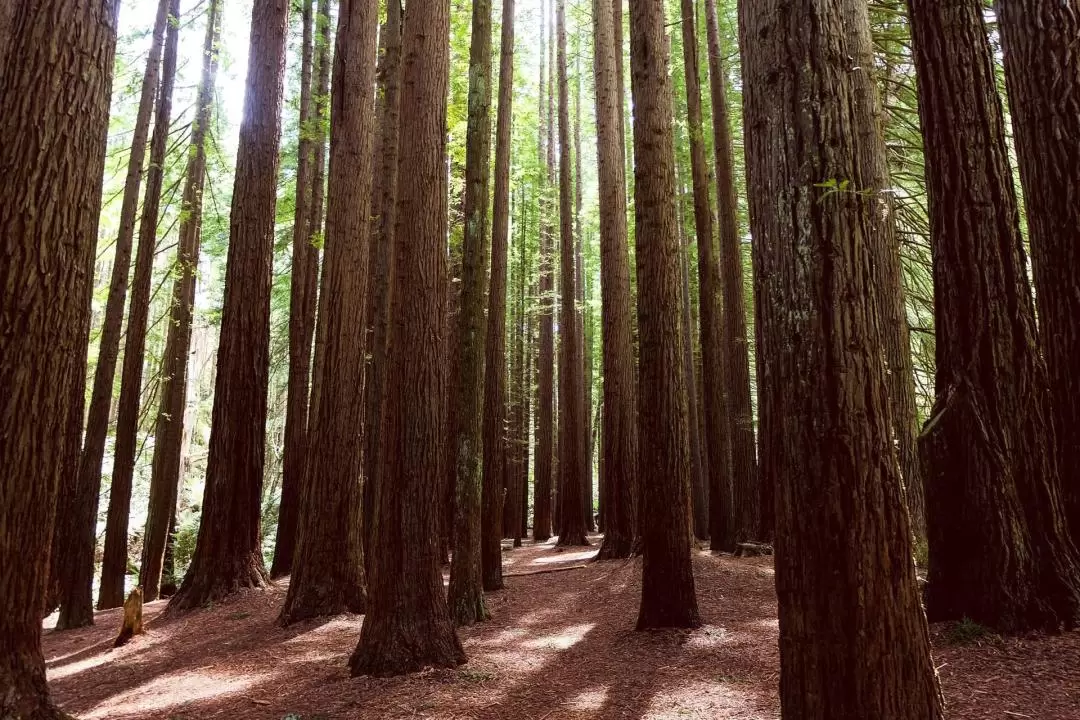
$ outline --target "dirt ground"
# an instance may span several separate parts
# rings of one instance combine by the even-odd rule
[[[98,612],[95,627],[61,633],[45,628],[44,647],[53,699],[65,710],[85,720],[182,719],[316,720],[320,718],[530,720],[722,718],[732,720],[772,720],[779,717],[776,601],[770,559],[717,557],[703,551],[694,558],[699,600],[706,626],[693,631],[635,632],[641,560],[589,563],[597,547],[560,551],[549,543],[505,551],[506,589],[487,596],[493,620],[459,631],[470,662],[455,670],[431,670],[399,679],[349,678],[346,660],[357,642],[362,616],[344,616],[282,628],[274,622],[285,593],[285,582],[270,590],[245,592],[224,603],[171,618],[159,617],[165,602],[148,603],[143,612],[149,631],[121,649],[111,648],[120,620],[120,610]],[[935,628],[936,655],[951,720],[1080,720],[1080,633],[1019,639],[984,638],[961,646],[945,628]]]

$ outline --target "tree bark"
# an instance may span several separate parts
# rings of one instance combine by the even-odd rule
[[[587,314],[588,306],[587,278],[584,253],[585,239],[582,227],[583,187],[581,157],[581,59],[582,50],[580,38],[576,37],[574,53],[576,59],[573,143],[574,171],[574,231],[576,236],[577,320],[583,372],[583,395],[582,400],[584,433],[583,438],[582,485],[583,510],[587,532],[596,532],[596,527],[593,509],[592,444],[592,425],[591,418],[593,377],[591,351],[591,317]]]
[[[234,189],[212,425],[201,520],[195,553],[182,585],[170,602],[169,610],[185,610],[204,605],[245,587],[263,587],[268,581],[260,546],[260,504],[265,448],[265,428],[269,366],[269,313],[283,76],[288,7],[286,0],[256,0],[253,9],[250,56],[245,98],[245,123],[241,130]]]
[[[779,604],[782,715],[803,718],[942,718],[943,711],[911,555],[910,532],[891,427],[886,364],[880,347],[887,331],[880,311],[874,261],[891,243],[891,211],[866,6],[856,0],[769,0],[740,8],[751,220],[754,242],[763,481],[776,491],[776,581]]]
[[[449,0],[410,0],[409,11],[404,18],[399,175],[394,253],[395,287],[392,297],[389,363],[396,371],[387,375],[387,398],[380,461],[383,482],[377,496],[368,611],[350,665],[353,674],[392,675],[415,671],[427,666],[454,667],[465,660],[442,590],[437,541],[438,485],[441,474],[442,399],[446,277],[445,132],[449,61]]]
[[[196,99],[196,114],[192,124],[182,201],[182,209],[176,262],[178,274],[172,289],[170,316],[161,371],[160,403],[155,424],[155,434],[147,517],[143,535],[143,552],[140,565],[139,584],[143,589],[144,603],[159,598],[164,558],[171,533],[179,486],[182,480],[181,466],[188,366],[200,244],[202,212],[202,196],[206,171],[206,134],[213,116],[213,94],[218,62],[215,50],[220,36],[221,0],[213,0],[208,7],[202,69]]]
[[[119,2],[54,0],[47,2],[16,2],[6,10],[13,27],[6,58],[0,54],[0,131],[13,142],[0,143],[0,251],[0,393],[0,515],[0,653],[0,716],[37,720],[68,717],[50,704],[41,645],[41,616],[49,569],[50,547],[60,475],[68,458],[72,399],[82,392],[86,338],[105,153]]]
[[[640,342],[639,410],[638,421],[639,470],[642,481],[642,544],[643,558],[642,597],[637,628],[694,627],[700,624],[695,593],[687,515],[690,487],[687,406],[687,381],[681,360],[682,342],[679,332],[679,266],[672,125],[673,99],[668,72],[668,50],[663,3],[659,0],[641,0],[631,5],[631,78],[635,112],[634,137],[638,307]]]
[[[1080,331],[1076,321],[1080,314],[1080,293],[1077,289],[1076,267],[1080,267],[1080,57],[1075,44],[1080,32],[1080,4],[1075,0],[998,0],[995,4],[1004,50],[1004,65],[1030,237],[1041,346],[1047,367],[1064,507],[1073,542],[1080,542]]]
[[[1034,312],[1006,146],[1003,112],[995,84],[992,52],[984,25],[981,2],[968,0],[942,8],[922,0],[909,1],[925,150],[934,264],[936,347],[935,405],[919,439],[926,482],[929,559],[927,610],[932,621],[967,618],[1002,631],[1057,630],[1061,624],[1072,627],[1080,612],[1080,571],[1075,548],[1066,533],[1060,500],[1046,369],[1037,351]]]

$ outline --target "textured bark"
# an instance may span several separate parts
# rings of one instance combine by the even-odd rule
[[[208,7],[202,70],[196,100],[196,115],[192,124],[185,179],[176,263],[177,276],[172,289],[170,316],[161,371],[160,403],[157,414],[147,517],[143,535],[143,552],[140,565],[139,584],[143,589],[144,603],[159,597],[165,555],[172,529],[179,485],[182,479],[181,467],[188,365],[201,234],[202,198],[206,169],[205,139],[213,114],[213,91],[217,68],[216,46],[220,35],[220,0],[213,0]]]
[[[84,438],[77,474],[60,518],[66,540],[59,540],[64,552],[54,554],[58,584],[56,601],[60,603],[61,615],[56,628],[65,629],[93,624],[92,583],[97,540],[97,519],[102,467],[113,397],[114,379],[121,337],[125,304],[148,134],[158,87],[169,0],[163,0],[158,6],[136,117],[121,206],[120,227],[114,246],[114,257]]]
[[[368,89],[375,85],[377,0],[344,0],[339,7],[331,102],[330,161],[321,313],[326,313],[327,336],[318,370],[323,373],[322,387],[334,389],[320,397],[315,410],[301,498],[296,553],[286,599],[278,620],[283,624],[345,612],[360,613],[364,608],[365,585],[361,514],[361,478],[363,435],[356,430],[362,425],[364,405],[364,312],[367,295],[367,265],[369,248],[374,99]]]
[[[372,338],[370,374],[365,388],[368,407],[365,443],[365,466],[363,500],[365,547],[370,546],[378,476],[377,464],[384,408],[384,392],[387,370],[387,348],[397,181],[400,76],[402,7],[400,0],[390,0],[387,4],[387,19],[379,42],[383,45],[383,54],[379,70],[380,106],[378,149],[372,212],[374,225],[371,242],[370,275],[369,289],[370,293]],[[371,559],[369,552],[364,558],[370,565]]]
[[[0,717],[32,720],[68,717],[50,705],[40,642],[44,592],[49,574],[50,544],[60,475],[68,458],[69,424],[74,396],[82,392],[93,263],[99,213],[119,2],[55,0],[48,2],[16,2],[7,10],[13,28],[7,57],[0,56],[0,129],[10,141],[0,144],[0,264],[0,437],[0,568]]]
[[[314,155],[312,95],[314,51],[314,23],[313,0],[304,0],[302,7],[302,36],[299,111],[299,134],[297,157],[290,280],[289,337],[289,361],[282,469],[282,483],[273,559],[270,574],[273,579],[289,574],[294,559],[301,490],[305,471],[309,421],[308,409],[312,343],[314,334],[315,288],[308,288],[308,280],[311,275],[309,265],[317,263],[316,251],[311,242],[315,226],[311,223],[312,175]]]
[[[616,58],[612,10],[619,0],[593,0],[595,62],[594,70],[596,103],[600,220],[603,404],[601,440],[601,467],[602,507],[605,537],[599,553],[601,559],[623,558],[631,556],[637,534],[637,460],[636,385],[631,318],[631,305],[627,232],[625,172],[622,144],[621,89],[617,67],[621,58],[621,45]]]
[[[245,122],[241,129],[230,224],[230,236],[209,452],[200,528],[195,553],[182,585],[169,603],[169,610],[190,609],[221,598],[243,587],[263,587],[268,580],[260,549],[260,504],[265,448],[265,428],[269,366],[269,312],[284,59],[288,9],[286,0],[256,0],[253,8],[250,57],[245,97]]]
[[[759,503],[760,493],[755,444],[743,278],[743,264],[737,211],[734,152],[726,92],[728,83],[719,33],[716,0],[706,0],[706,17],[713,130],[714,159],[717,189],[719,272],[723,313],[721,343],[726,422],[729,426],[731,489],[734,541],[740,542],[755,538],[772,539],[771,520],[767,532],[762,531],[760,521],[764,514]],[[770,496],[768,516],[772,516]]]
[[[801,718],[942,718],[943,712],[911,555],[910,532],[890,422],[887,369],[880,347],[886,331],[878,306],[874,259],[890,242],[891,207],[886,193],[885,150],[881,135],[866,5],[856,0],[769,0],[740,7],[749,190],[756,284],[762,473],[776,491],[776,581],[779,604],[782,715]]]
[[[581,159],[581,47],[580,40],[575,44],[574,53],[576,58],[573,142],[574,146],[574,230],[576,238],[576,268],[578,309],[577,313],[578,335],[583,371],[583,420],[584,428],[582,462],[583,467],[582,486],[583,509],[587,532],[596,532],[593,503],[593,473],[592,420],[591,416],[593,379],[591,349],[591,316],[587,314],[588,297],[584,259],[585,238],[582,229],[583,186]]]
[[[679,252],[675,195],[675,168],[672,127],[673,99],[668,70],[668,51],[663,3],[659,0],[642,0],[631,5],[631,77],[635,114],[634,131],[637,288],[640,352],[638,450],[641,482],[643,574],[638,629],[665,627],[693,627],[700,624],[696,602],[687,519],[690,487],[687,406],[687,381],[681,360],[682,342],[679,331]]]
[[[932,621],[967,618],[1002,631],[1055,630],[1063,623],[1072,627],[1080,612],[1080,574],[1076,551],[1065,530],[1060,501],[1046,370],[1036,348],[1035,318],[1007,152],[1003,114],[994,79],[993,58],[978,0],[964,0],[944,7],[921,0],[909,1],[925,155],[934,260],[936,348],[935,405],[919,439],[926,482],[929,559],[927,610]]]
[[[545,96],[545,83],[547,76],[545,68],[545,53],[541,51],[540,86],[539,158],[541,171],[540,191],[541,216],[540,220],[539,345],[537,407],[538,425],[534,480],[533,538],[536,543],[550,539],[552,526],[552,492],[554,445],[553,413],[554,409],[554,331],[551,296],[553,292],[550,211],[548,192],[551,173],[550,134],[550,88]],[[545,45],[545,30],[548,24],[547,3],[542,0],[541,47]],[[544,114],[545,104],[548,109],[547,139],[545,143]]]
[[[560,381],[559,444],[559,546],[588,545],[582,497],[583,472],[585,462],[584,445],[586,441],[582,349],[577,311],[577,277],[575,258],[573,218],[574,214],[570,138],[566,48],[565,0],[557,0],[557,41],[560,252],[561,284],[559,377]]]
[[[483,590],[501,589],[501,480],[482,481],[484,447],[482,429],[485,328],[484,305],[486,286],[488,188],[490,175],[491,99],[491,6],[489,0],[475,0],[472,4],[472,30],[470,48],[462,261],[461,306],[458,316],[459,358],[452,436],[456,500],[454,550],[451,568],[448,599],[452,617],[457,625],[469,625],[488,618],[483,603]]]
[[[730,399],[725,387],[727,377],[722,336],[724,315],[721,300],[721,285],[714,246],[713,218],[710,206],[708,169],[705,152],[697,36],[695,25],[695,0],[681,0],[681,24],[694,211],[698,253],[699,299],[703,394],[701,403],[705,429],[704,448],[709,487],[709,532],[712,550],[734,551],[736,539],[733,505],[733,478],[731,462],[732,430]]]
[[[1075,0],[998,0],[995,4],[1004,50],[1004,65],[1030,237],[1041,345],[1047,367],[1064,506],[1073,541],[1080,542],[1080,330],[1076,321],[1080,314],[1080,294],[1076,270],[1080,265],[1080,52],[1075,39],[1080,36],[1080,4]]]
[[[445,133],[449,56],[449,0],[412,0],[404,20],[399,171],[389,361],[395,372],[388,374],[386,411],[380,462],[384,480],[377,495],[368,610],[350,665],[353,674],[392,675],[415,671],[427,666],[455,666],[466,660],[443,595],[437,543],[438,484],[441,473],[443,337],[445,330],[446,255],[445,170]]]
[[[506,339],[507,331],[507,266],[510,208],[510,153],[512,117],[515,6],[513,0],[504,0],[502,8],[499,79],[494,178],[493,220],[490,283],[485,354],[483,468],[483,514],[487,523],[483,530],[484,576],[501,587],[502,564],[501,551],[503,491],[506,487],[505,504],[508,510],[508,534],[515,536],[520,525],[519,452],[507,442],[508,432],[507,421],[517,422],[516,412],[508,412]]]

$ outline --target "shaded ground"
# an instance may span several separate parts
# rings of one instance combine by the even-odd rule
[[[586,564],[597,548],[559,552],[549,543],[505,552],[506,590],[487,596],[494,620],[460,632],[470,661],[456,670],[436,670],[394,679],[349,678],[346,661],[357,640],[362,616],[347,616],[280,629],[274,622],[285,593],[284,583],[269,591],[250,591],[219,605],[167,619],[159,617],[165,602],[147,604],[148,632],[121,649],[110,648],[121,618],[119,609],[97,613],[95,627],[61,633],[45,630],[44,645],[53,697],[65,710],[85,719],[274,719],[362,718],[366,720],[417,718],[572,720],[587,718],[721,718],[733,720],[775,720],[778,716],[778,656],[772,569],[769,559],[740,559],[699,553],[694,562],[704,627],[694,631],[635,633],[641,561]],[[937,656],[952,720],[1001,719],[1080,720],[1080,634],[1018,640],[982,639],[978,645],[956,646],[939,630]],[[552,573],[522,574],[571,567]]]

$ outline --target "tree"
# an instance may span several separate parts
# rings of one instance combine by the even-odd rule
[[[520,546],[520,476],[516,469],[519,454],[509,448],[507,420],[517,421],[515,412],[508,412],[506,340],[507,328],[507,266],[510,208],[510,155],[514,66],[514,0],[504,0],[502,8],[498,106],[496,124],[491,275],[488,303],[488,325],[486,337],[483,424],[483,518],[493,520],[483,530],[483,573],[493,582],[485,584],[485,589],[501,588],[502,491],[507,488],[505,502],[510,533]],[[516,422],[512,432],[517,432]]]
[[[736,542],[758,537],[772,538],[771,530],[762,534],[759,519],[765,514],[759,503],[760,489],[758,478],[749,369],[749,360],[743,278],[743,262],[738,225],[734,152],[726,91],[727,79],[719,33],[716,0],[706,0],[706,18],[717,196],[719,256],[722,317],[721,346],[725,403],[725,422],[729,424],[732,521],[731,533]]]
[[[911,555],[911,537],[891,430],[887,370],[880,346],[886,332],[875,295],[874,257],[890,243],[891,206],[879,114],[866,5],[856,0],[801,0],[784,4],[748,3],[740,7],[740,35],[758,40],[743,45],[744,102],[758,334],[759,404],[763,478],[776,492],[776,581],[779,604],[782,715],[803,718],[942,718],[942,706]]]
[[[313,67],[315,51],[313,0],[304,0],[302,8],[302,36],[299,109],[299,127],[290,280],[288,393],[286,411],[282,465],[282,484],[273,560],[270,573],[274,579],[291,573],[295,551],[300,499],[306,464],[309,418],[309,380],[315,319],[317,287],[308,287],[309,278],[318,276],[311,266],[318,266],[317,250],[312,243],[312,236],[319,228],[312,223],[311,204],[313,191],[312,174],[314,159],[314,140],[312,91],[313,87]]]
[[[621,140],[623,119],[619,113],[619,94],[612,8],[619,0],[593,0],[594,61],[600,217],[603,402],[601,444],[604,538],[599,554],[602,559],[625,558],[632,554],[637,534],[637,456],[636,399],[626,215],[625,167]]]
[[[643,576],[638,629],[661,627],[694,627],[700,624],[696,602],[687,519],[689,484],[689,462],[686,378],[681,360],[682,342],[679,333],[679,269],[672,124],[673,98],[668,72],[668,44],[665,29],[664,5],[660,0],[641,0],[630,5],[632,91],[635,111],[634,136],[636,241],[640,358],[638,436],[638,466],[641,479]]]
[[[54,0],[47,2],[15,2],[5,9],[13,28],[6,49],[0,36],[0,131],[20,141],[0,143],[0,266],[0,437],[0,559],[0,716],[38,720],[68,717],[50,705],[41,646],[41,621],[60,474],[67,460],[72,399],[83,387],[84,328],[89,325],[90,296],[103,174],[119,3]]]
[[[346,0],[339,8],[331,99],[330,163],[322,299],[319,313],[327,313],[324,357],[318,363],[322,392],[314,398],[310,449],[301,496],[296,553],[286,599],[278,620],[283,624],[347,611],[357,613],[364,610],[365,588],[361,512],[361,478],[363,435],[357,432],[363,420],[364,327],[370,223],[374,98],[368,89],[374,86],[378,6],[376,0]]]
[[[196,97],[196,113],[192,124],[182,201],[176,264],[165,350],[162,360],[160,402],[155,424],[155,436],[147,514],[143,537],[143,552],[140,564],[139,584],[143,589],[144,602],[156,600],[159,596],[164,558],[174,516],[181,471],[181,452],[186,400],[187,377],[197,270],[199,261],[202,214],[202,199],[206,170],[206,137],[213,115],[213,92],[218,64],[216,49],[220,34],[221,14],[220,0],[213,0],[208,7],[202,69]]]
[[[581,491],[584,462],[585,422],[583,365],[576,306],[577,302],[573,219],[572,175],[570,148],[569,110],[566,49],[565,0],[557,0],[557,24],[559,186],[561,273],[560,357],[559,468],[559,545],[588,545]]]
[[[1047,367],[1065,514],[1074,542],[1080,542],[1080,365],[1080,334],[1075,321],[1080,315],[1080,300],[1075,269],[1080,263],[1080,203],[1076,195],[1080,182],[1080,61],[1075,49],[1075,39],[1080,33],[1080,6],[1076,0],[1053,2],[1046,0],[995,1],[1004,54],[1005,73],[1031,245],[1041,346]]]
[[[1002,631],[1051,630],[1077,622],[1080,611],[1080,572],[1075,549],[1066,534],[1060,502],[1046,369],[1037,351],[1034,312],[1007,151],[1003,113],[995,85],[992,53],[978,0],[954,4],[947,11],[924,0],[911,0],[909,4],[922,129],[924,136],[934,270],[936,346],[935,404],[919,440],[926,482],[929,559],[927,611],[932,621],[967,618]]]
[[[550,124],[551,90],[545,96],[545,52],[541,52],[540,84],[539,161],[541,172],[540,268],[539,337],[538,382],[536,411],[539,424],[534,475],[534,499],[533,538],[536,543],[549,540],[552,528],[551,501],[553,470],[554,356],[554,325],[552,311],[552,295],[553,291],[551,233],[549,214],[548,187],[551,175]],[[541,47],[545,47],[544,36],[548,18],[547,3],[542,0]],[[548,143],[544,141],[544,114],[545,101],[548,108]]]
[[[466,660],[443,594],[436,538],[442,431],[442,371],[446,271],[445,156],[445,137],[449,55],[449,0],[410,0],[409,11],[404,19],[399,174],[393,267],[395,275],[390,328],[389,363],[396,371],[387,375],[387,397],[379,464],[381,486],[377,498],[367,614],[350,665],[353,674],[393,675],[414,671],[426,666],[455,666]]]
[[[269,579],[261,555],[259,528],[269,365],[269,309],[284,59],[288,4],[285,0],[257,0],[253,6],[249,64],[230,222],[230,233],[209,453],[199,534],[192,561],[182,584],[168,608],[182,610],[201,606],[244,587],[263,587]]]
[[[574,171],[574,232],[576,240],[577,322],[577,335],[583,371],[583,386],[582,399],[584,434],[582,458],[582,481],[581,485],[585,523],[587,532],[596,532],[596,527],[593,509],[593,488],[592,477],[593,441],[591,416],[592,400],[593,371],[591,351],[592,342],[591,315],[586,312],[589,307],[584,249],[586,242],[582,228],[583,182],[581,159],[581,59],[582,51],[580,33],[575,33],[576,42],[573,51],[576,58],[573,143]]]
[[[482,474],[484,453],[482,425],[485,329],[484,305],[486,280],[488,187],[490,174],[492,14],[490,0],[475,0],[472,4],[472,32],[470,46],[468,112],[464,198],[464,234],[462,250],[461,306],[458,314],[459,356],[455,411],[451,416],[455,484],[456,488],[454,550],[450,576],[449,599],[452,617],[457,625],[469,625],[488,618],[483,602],[483,590],[501,589],[501,479],[492,476],[490,484]]]

